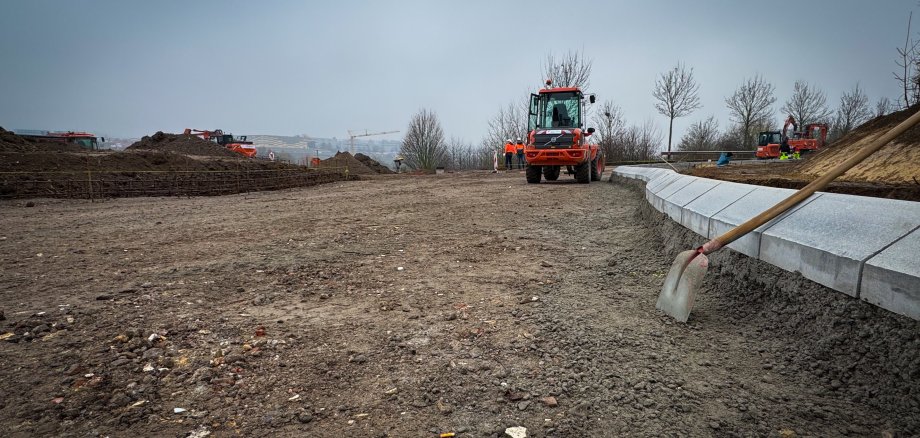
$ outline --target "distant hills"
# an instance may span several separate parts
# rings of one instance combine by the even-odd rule
[[[321,160],[334,156],[337,152],[346,151],[365,154],[385,165],[392,163],[393,159],[398,153],[401,146],[401,140],[378,139],[356,139],[354,143],[354,151],[350,151],[350,143],[348,139],[310,137],[305,135],[291,136],[265,135],[248,135],[247,140],[252,141],[259,151],[260,155],[267,155],[269,151],[273,151],[279,157],[294,162],[301,162],[305,159],[308,160],[317,154]]]
[[[280,159],[297,163],[305,163],[318,154],[320,159],[326,159],[333,156],[338,152],[350,151],[350,144],[348,139],[310,137],[306,135],[285,136],[275,135],[247,135],[247,140],[252,141],[257,148],[259,156],[267,156],[270,150]],[[401,146],[401,140],[385,139],[356,139],[354,145],[354,153],[363,153],[385,165],[391,165]],[[134,138],[106,138],[106,142],[100,146],[105,149],[123,149],[140,139]]]

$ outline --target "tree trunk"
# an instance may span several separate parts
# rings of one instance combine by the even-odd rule
[[[670,119],[669,127],[668,148],[668,157],[670,160],[671,156],[671,145],[672,141],[673,123],[674,118],[672,116]]]

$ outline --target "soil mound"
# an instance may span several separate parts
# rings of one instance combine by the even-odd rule
[[[353,157],[362,163],[369,168],[380,174],[392,174],[396,173],[389,168],[381,164],[377,161],[368,156],[361,153],[357,153]]]
[[[139,141],[129,146],[127,149],[156,150],[156,151],[173,152],[188,155],[241,158],[241,155],[227,149],[213,142],[205,140],[197,136],[180,134],[169,134],[159,131],[151,136],[145,136]]]
[[[349,174],[356,175],[370,175],[378,173],[374,170],[357,159],[348,152],[339,152],[334,156],[320,162],[320,167],[335,168],[347,168]]]
[[[915,126],[840,177],[840,180],[899,184],[910,183],[920,184],[920,126]],[[910,108],[884,116],[874,118],[807,159],[797,166],[794,172],[806,177],[817,177],[848,158],[898,124],[920,110],[920,104]]]
[[[15,153],[38,152],[56,151],[61,152],[78,152],[85,150],[78,145],[55,142],[45,142],[35,139],[21,136],[0,127],[0,153]]]

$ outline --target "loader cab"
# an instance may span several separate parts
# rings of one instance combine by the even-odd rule
[[[528,132],[537,129],[566,129],[583,128],[584,100],[584,94],[577,88],[554,88],[540,90],[539,94],[531,94],[528,124]]]

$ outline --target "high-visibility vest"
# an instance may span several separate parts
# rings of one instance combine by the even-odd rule
[[[516,146],[516,152],[520,154],[521,153],[523,153],[524,149],[524,145],[521,143],[517,143]]]
[[[505,149],[504,147],[505,153],[515,153],[515,147],[513,143],[508,142],[508,143],[505,144]]]

